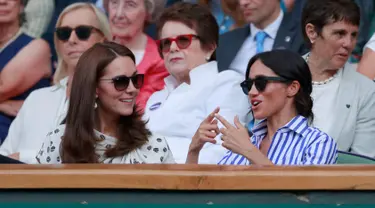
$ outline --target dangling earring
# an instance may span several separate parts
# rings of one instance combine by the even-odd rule
[[[209,56],[208,55],[205,59],[207,62],[210,61],[211,57]]]
[[[96,109],[98,107],[97,102],[98,96],[96,96],[94,103],[94,109]]]

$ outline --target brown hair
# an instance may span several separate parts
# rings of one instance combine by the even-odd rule
[[[60,151],[63,163],[98,163],[98,157],[95,151],[95,147],[98,140],[94,132],[95,120],[95,110],[94,108],[96,96],[96,90],[98,82],[103,73],[106,66],[119,56],[125,56],[131,58],[135,64],[135,56],[127,47],[111,42],[97,43],[92,47],[82,54],[77,64],[72,84],[72,91],[70,97],[69,107],[66,119],[66,129],[62,141]],[[117,142],[115,146],[105,152],[107,157],[113,157],[122,156],[127,154],[146,143],[151,133],[146,127],[145,122],[141,120],[139,112],[134,109],[132,114],[128,116],[122,116],[119,121],[117,128]]]
[[[160,34],[163,27],[166,22],[171,21],[181,22],[190,28],[196,31],[198,36],[203,50],[212,50],[212,46],[218,46],[219,28],[215,18],[207,7],[198,4],[194,4],[182,2],[180,2],[172,5],[164,10],[157,23],[157,30],[158,36],[160,39]],[[215,52],[211,55],[211,60],[216,60]]]
[[[320,36],[324,26],[333,23],[341,21],[345,21],[345,22],[356,26],[360,26],[360,9],[356,2],[352,0],[327,0],[323,1],[311,0],[307,0],[304,6],[302,13],[301,23],[302,27],[302,31],[305,41],[310,48],[312,46],[305,29],[306,25],[310,23],[314,25],[317,33]]]

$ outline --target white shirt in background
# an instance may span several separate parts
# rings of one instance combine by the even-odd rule
[[[153,94],[148,101],[145,110],[144,120],[149,120],[147,125],[151,132],[162,135],[166,138],[175,159],[176,163],[185,163],[190,143],[193,136],[201,123],[218,105],[221,109],[219,114],[225,117],[232,124],[237,114],[243,123],[247,122],[247,118],[250,107],[247,96],[243,93],[240,84],[245,77],[234,71],[229,70],[219,73],[216,60],[205,64],[201,65],[194,69],[190,73],[190,85],[184,82],[178,86],[174,76],[165,77],[165,88],[162,90]],[[200,153],[199,159],[199,163],[204,164],[216,164],[224,155],[227,151],[219,142],[216,144],[206,144]],[[221,141],[219,137],[216,141]]]
[[[66,95],[67,82],[68,78],[65,78],[57,85],[36,90],[31,93],[24,102],[18,114],[10,127],[8,135],[0,148],[0,154],[7,156],[11,154],[19,152],[20,154],[20,161],[30,164],[37,164],[36,156],[41,147],[44,140],[47,134],[58,126],[66,117],[68,106],[68,101]]]
[[[342,69],[337,72],[334,79],[326,84],[318,85],[313,84],[313,90],[311,95],[313,99],[313,111],[314,117],[313,126],[319,129],[324,132],[331,132],[331,128],[335,127],[334,123],[335,116],[331,114],[335,111],[335,106],[337,106],[337,96],[340,84],[342,77],[343,71]]]
[[[250,59],[255,55],[256,55],[256,45],[257,45],[255,37],[258,32],[262,30],[260,29],[256,28],[254,24],[250,24],[250,34],[244,42],[239,50],[236,55],[230,66],[230,69],[237,71],[242,74],[245,75],[247,66]],[[265,28],[263,31],[267,33],[267,37],[264,42],[264,51],[271,51],[273,47],[277,33],[283,19],[284,14],[281,10],[280,13],[276,20]]]

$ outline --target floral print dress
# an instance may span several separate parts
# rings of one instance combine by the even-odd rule
[[[103,134],[101,132],[94,130],[95,134],[100,140],[97,144],[96,148],[96,152],[99,157],[99,162],[109,164],[152,164],[175,163],[172,153],[170,150],[165,138],[154,134],[149,137],[149,141],[145,144],[139,148],[134,150],[128,154],[120,157],[110,158],[105,156],[105,151],[110,148],[116,145],[117,139],[113,137]],[[37,161],[41,164],[58,164],[62,163],[60,153],[60,148],[61,140],[64,134],[65,130],[65,125],[61,125],[53,131],[48,133],[42,146],[36,157]]]

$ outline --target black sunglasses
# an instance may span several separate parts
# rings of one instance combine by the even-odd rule
[[[75,33],[79,40],[83,41],[87,40],[90,36],[93,30],[99,31],[100,33],[100,30],[94,27],[85,25],[82,25],[75,28],[67,27],[67,26],[55,28],[57,29],[55,30],[57,38],[62,41],[65,41],[69,40],[70,37],[73,30],[75,31]]]
[[[240,85],[244,93],[247,95],[251,89],[253,84],[254,84],[256,88],[259,92],[263,92],[270,81],[273,81],[286,83],[290,82],[290,80],[280,77],[272,77],[262,76],[258,76],[254,79],[248,79],[242,82]]]
[[[113,78],[109,79],[99,79],[102,80],[108,80],[113,82],[114,86],[117,91],[122,91],[127,89],[129,85],[130,81],[131,81],[136,89],[140,89],[142,87],[144,80],[144,75],[142,74],[137,74],[130,77],[124,76],[126,75],[117,76]]]

